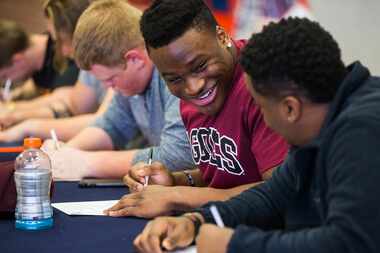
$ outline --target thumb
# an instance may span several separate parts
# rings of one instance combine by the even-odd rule
[[[163,240],[162,245],[165,249],[169,250],[169,251],[179,247],[184,247],[189,246],[192,241],[192,240],[191,236],[186,233],[187,232],[183,226],[178,223],[174,223],[169,227],[167,237]]]
[[[149,168],[151,176],[152,175],[158,175],[167,174],[168,172],[165,166],[161,163],[157,161],[154,162],[150,165],[146,166]]]

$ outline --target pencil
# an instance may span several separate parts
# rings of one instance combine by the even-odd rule
[[[55,148],[58,149],[59,149],[59,143],[58,138],[54,129],[51,129],[50,131],[51,137],[54,142]]]
[[[149,156],[148,165],[151,165],[152,164],[153,154],[153,149],[151,146]],[[150,176],[145,176],[144,188],[145,187],[148,185],[149,177]]]

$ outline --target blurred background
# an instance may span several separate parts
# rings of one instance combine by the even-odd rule
[[[380,75],[380,52],[379,48],[380,36],[379,27],[380,29],[380,19],[378,16],[380,12],[380,0],[367,0],[363,1],[355,0],[308,0],[310,10],[315,19],[321,23],[325,28],[331,32],[341,46],[343,58],[347,64],[358,59],[364,64],[368,66],[373,74]],[[38,33],[46,30],[45,21],[40,5],[40,0],[0,0],[0,18],[5,18],[14,20],[20,22],[28,32]],[[148,0],[133,0],[133,2],[145,4]],[[214,3],[224,1],[209,0]],[[255,2],[255,0],[247,0]]]

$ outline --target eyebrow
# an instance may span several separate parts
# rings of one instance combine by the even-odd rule
[[[195,62],[199,61],[199,59],[206,56],[207,55],[201,54],[200,54],[196,56],[187,63],[186,62],[186,66],[191,66],[192,68],[192,66]],[[167,72],[163,72],[162,74],[163,78],[165,76],[175,76],[179,74]]]

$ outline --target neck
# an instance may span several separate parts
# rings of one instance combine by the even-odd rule
[[[329,104],[311,104],[306,106],[303,112],[303,120],[299,127],[298,133],[304,133],[298,140],[297,146],[303,146],[309,143],[318,136],[321,130],[323,124],[327,115],[329,108]]]
[[[35,34],[31,36],[30,40],[31,46],[27,49],[26,54],[27,58],[30,62],[32,67],[33,72],[41,70],[42,69],[44,60],[47,46],[48,35],[40,34]]]

